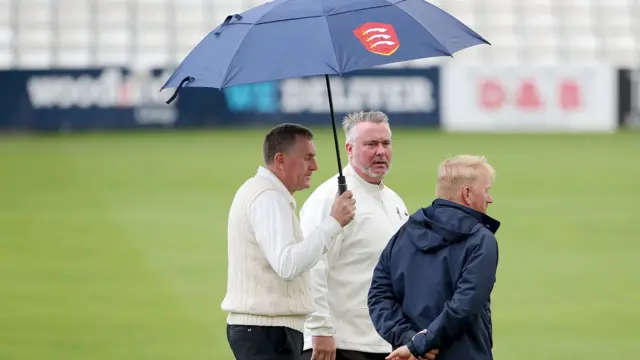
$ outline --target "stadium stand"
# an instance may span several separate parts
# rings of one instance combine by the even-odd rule
[[[242,11],[263,1],[256,0],[0,0],[0,68],[53,68],[118,65],[123,64],[136,67],[168,66],[178,63],[194,45],[229,14]],[[432,0],[434,4],[448,11],[489,39],[493,46],[468,49],[455,56],[457,61],[513,64],[518,63],[553,64],[561,62],[581,63],[606,62],[621,66],[636,66],[640,60],[640,25],[634,19],[640,18],[640,1],[634,0]],[[443,58],[428,62],[444,62],[450,60]]]

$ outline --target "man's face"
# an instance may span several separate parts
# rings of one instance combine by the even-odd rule
[[[307,139],[306,137],[298,136],[295,144],[288,153],[285,153],[283,157],[284,181],[283,181],[290,191],[299,191],[310,187],[312,173],[318,169],[315,154],[315,147],[312,140]]]
[[[493,203],[492,197],[489,193],[491,186],[491,179],[487,171],[483,170],[480,174],[479,178],[474,184],[463,187],[463,197],[467,203],[467,206],[478,211],[486,214],[489,204]]]
[[[346,147],[350,162],[365,180],[374,183],[381,181],[390,169],[392,155],[391,130],[387,124],[379,124],[367,122],[361,122],[353,129],[355,139],[353,144],[348,143]]]

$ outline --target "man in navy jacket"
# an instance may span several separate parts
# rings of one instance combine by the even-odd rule
[[[429,207],[423,208],[414,213],[392,238],[379,258],[368,295],[368,305],[371,318],[378,333],[395,348],[388,358],[397,360],[419,358],[446,360],[491,360],[493,342],[490,297],[495,281],[498,262],[498,245],[494,235],[501,223],[486,214],[488,205],[493,202],[489,193],[494,177],[494,170],[484,157],[461,155],[443,162],[438,171],[437,197]]]

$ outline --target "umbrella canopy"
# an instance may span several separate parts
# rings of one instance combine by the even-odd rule
[[[173,101],[180,87],[209,87],[221,89],[230,86],[289,78],[322,75],[326,78],[338,162],[339,184],[343,181],[330,87],[329,76],[391,63],[430,57],[451,56],[457,51],[476,45],[489,43],[470,28],[443,10],[423,0],[274,0],[241,13],[227,16],[224,22],[207,35],[186,57],[167,81],[162,88],[176,88],[176,92],[167,102]],[[341,183],[341,192],[347,188]]]

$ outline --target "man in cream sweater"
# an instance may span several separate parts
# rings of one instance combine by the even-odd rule
[[[227,292],[221,306],[227,313],[227,338],[237,360],[298,360],[302,351],[304,322],[313,309],[309,271],[332,246],[347,224],[354,218],[355,200],[350,190],[332,199],[329,213],[310,230],[303,234],[297,216],[294,192],[308,188],[312,174],[317,168],[312,133],[304,127],[293,124],[282,124],[272,129],[265,137],[263,147],[264,167],[259,167],[257,174],[245,182],[236,193],[230,209],[228,223],[228,273]]]
[[[374,268],[382,251],[397,230],[410,217],[402,199],[382,182],[390,167],[392,155],[391,132],[387,116],[381,112],[361,112],[346,116],[343,125],[347,141],[346,146],[349,162],[344,171],[348,187],[359,201],[354,221],[346,227],[333,246],[311,271],[315,310],[306,323],[305,344],[302,359],[325,360],[347,360],[384,359],[392,350],[390,345],[378,335],[371,321],[367,305],[367,295]],[[300,214],[303,234],[311,234],[323,221],[329,213],[337,186],[335,178],[330,178],[319,187],[304,204]]]

